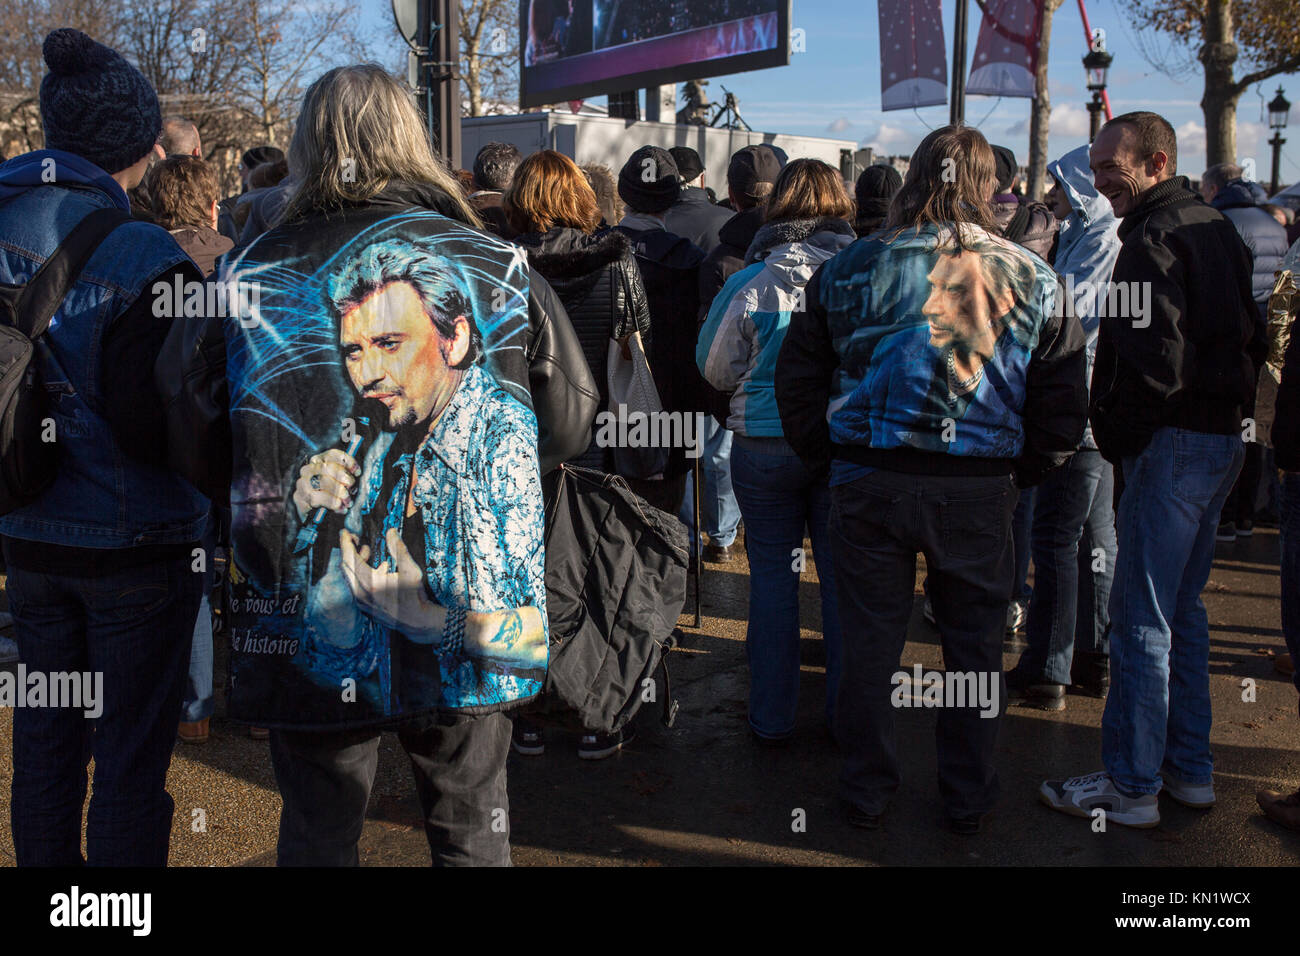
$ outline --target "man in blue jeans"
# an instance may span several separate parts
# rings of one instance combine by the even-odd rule
[[[1122,244],[1113,273],[1114,291],[1100,324],[1090,410],[1094,436],[1103,456],[1116,465],[1122,489],[1117,516],[1118,547],[1110,605],[1111,688],[1103,718],[1102,771],[1041,784],[1040,799],[1056,810],[1087,818],[1102,810],[1110,822],[1147,828],[1159,824],[1158,794],[1163,790],[1180,803],[1201,809],[1213,806],[1208,620],[1200,595],[1210,572],[1219,515],[1244,460],[1242,410],[1253,394],[1255,333],[1250,254],[1230,222],[1189,189],[1186,178],[1176,176],[1176,139],[1168,122],[1152,112],[1122,114],[1105,125],[1092,146],[1090,160],[1096,187],[1122,219],[1118,232]]]
[[[701,512],[698,519],[698,530],[707,536],[708,543],[703,550],[705,560],[714,563],[727,563],[735,556],[730,547],[735,541],[742,515],[732,485],[731,464],[733,433],[707,414],[703,419],[704,424],[702,436],[703,445],[700,457],[700,472],[703,480],[700,495]],[[694,520],[695,499],[692,472],[687,475],[686,491],[678,516],[689,529],[696,527]],[[696,551],[692,540],[692,555]]]
[[[43,53],[50,71],[41,83],[40,105],[46,148],[0,165],[0,283],[25,283],[87,216],[99,210],[122,210],[122,223],[100,242],[62,300],[37,353],[60,454],[54,483],[34,501],[0,518],[8,591],[20,656],[28,672],[83,674],[102,685],[102,712],[67,706],[19,707],[14,714],[12,824],[18,865],[81,865],[81,811],[86,797],[88,761],[96,760],[86,831],[87,857],[92,866],[166,865],[174,806],[165,788],[202,584],[193,562],[209,502],[164,466],[167,452],[161,403],[151,374],[172,318],[156,304],[153,288],[201,281],[201,274],[164,229],[129,219],[128,191],[140,183],[162,126],[158,100],[146,79],[113,51],[75,30],[60,29],[45,38]]]

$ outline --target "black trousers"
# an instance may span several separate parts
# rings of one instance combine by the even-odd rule
[[[399,739],[411,762],[434,866],[510,866],[509,809],[506,781],[506,759],[510,748],[511,723],[503,713],[480,717],[437,716],[399,730]],[[358,844],[378,761],[379,731],[371,730],[327,732],[270,731],[272,763],[283,802],[277,851],[278,866],[359,866]]]
[[[830,526],[842,631],[843,657],[835,730],[845,761],[841,777],[842,798],[869,813],[881,813],[902,782],[896,746],[895,714],[900,664],[913,604],[917,553],[926,555],[931,604],[941,637],[946,675],[971,677],[997,699],[991,710],[968,698],[965,706],[940,706],[936,733],[939,789],[949,815],[964,816],[991,810],[999,794],[993,754],[1005,697],[1001,658],[1007,604],[1012,595],[1013,561],[1010,526],[1018,495],[1011,478],[910,475],[878,470],[854,481],[833,487]]]

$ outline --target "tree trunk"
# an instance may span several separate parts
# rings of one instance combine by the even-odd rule
[[[1241,92],[1234,86],[1233,67],[1238,55],[1230,0],[1206,0],[1206,7],[1203,36],[1205,41],[1198,55],[1204,67],[1205,79],[1204,93],[1201,101],[1206,129],[1206,166],[1236,162],[1236,105]]]
[[[1046,191],[1046,171],[1050,117],[1051,109],[1047,74],[1050,38],[1054,12],[1061,4],[1063,0],[1046,0],[1043,10],[1037,68],[1035,79],[1035,96],[1031,104],[1029,157],[1027,161],[1028,175],[1025,191],[1027,198],[1041,201]]]

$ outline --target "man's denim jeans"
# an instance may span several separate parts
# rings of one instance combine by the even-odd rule
[[[181,715],[181,701],[203,581],[187,556],[90,578],[58,577],[9,568],[8,591],[21,658],[27,671],[102,673],[102,715],[88,720],[80,708],[22,707],[14,712],[12,823],[18,865],[59,866],[81,864],[81,813],[87,790],[87,765],[92,755],[95,761],[93,792],[86,820],[87,863],[96,866],[164,866],[167,860],[174,804],[164,785]]]
[[[434,866],[510,866],[510,854],[506,760],[510,747],[512,725],[506,714],[494,713],[479,717],[445,715],[408,722],[399,732],[399,739],[410,759],[424,818]],[[283,802],[277,850],[277,866],[359,866],[358,844],[377,768],[380,732],[374,728],[351,731],[295,732],[271,729],[270,737],[272,764]]]
[[[731,473],[732,432],[720,426],[712,416],[704,415],[703,449],[700,459],[700,470],[702,475],[700,528],[715,546],[730,546],[736,538],[741,514],[733,488]],[[690,533],[694,507],[693,470],[687,474],[685,495],[678,515]]]
[[[1028,583],[1028,573],[1031,555],[1031,536],[1035,511],[1037,487],[1030,487],[1020,491],[1016,508],[1012,518],[1012,534],[1015,572],[1014,573],[1012,599],[1026,605],[1031,601],[1034,590]]]
[[[1160,790],[1162,768],[1191,784],[1210,784],[1213,765],[1209,744],[1211,721],[1208,618],[1200,596],[1210,573],[1220,512],[1243,463],[1244,447],[1239,435],[1208,434],[1166,427],[1158,430],[1142,454],[1123,460],[1123,488],[1117,521],[1118,549],[1110,607],[1110,644],[1112,683],[1104,711],[1102,749],[1104,766],[1123,792],[1152,795]]]
[[[813,476],[782,438],[751,439],[738,435],[732,447],[732,480],[746,525],[745,543],[750,569],[750,598],[746,638],[750,677],[749,723],[763,737],[780,738],[789,735],[795,728],[800,671],[799,562],[807,527],[820,583],[822,631],[826,657],[826,721],[831,726],[840,674],[840,625],[833,564],[826,532],[831,500],[826,477]]]
[[[1071,665],[1075,651],[1091,654],[1107,654],[1108,608],[1115,562],[1116,541],[1114,525],[1112,468],[1095,449],[1082,449],[1049,475],[1037,489],[1032,535],[1035,582],[1028,615],[1027,636],[1028,646],[1015,671],[1032,681],[1071,684]]]

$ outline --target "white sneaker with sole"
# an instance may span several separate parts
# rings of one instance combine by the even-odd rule
[[[1100,771],[1062,781],[1044,781],[1039,792],[1041,801],[1056,810],[1075,816],[1092,818],[1096,809],[1103,810],[1108,821],[1135,828],[1151,828],[1160,824],[1160,818],[1157,794],[1151,794],[1131,797],[1119,792],[1108,772]]]
[[[1201,809],[1208,809],[1215,805],[1216,799],[1212,783],[1206,784],[1194,784],[1186,782],[1167,770],[1162,770],[1161,775],[1163,783],[1162,792],[1166,794],[1179,803],[1192,808]]]

